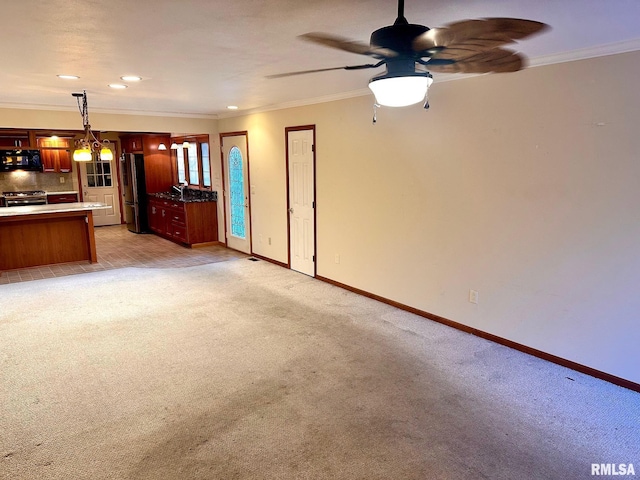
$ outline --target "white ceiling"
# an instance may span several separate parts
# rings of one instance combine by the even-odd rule
[[[76,102],[70,93],[87,90],[90,111],[217,116],[228,114],[227,105],[238,105],[241,112],[356,94],[366,89],[367,81],[377,70],[337,71],[277,79],[264,79],[268,75],[299,70],[369,63],[370,58],[323,47],[297,39],[298,34],[319,31],[367,42],[371,31],[394,22],[397,11],[395,0],[109,0],[19,0],[3,2],[0,32],[0,107],[76,109]],[[550,24],[552,30],[515,45],[535,65],[640,49],[640,0],[406,0],[405,15],[410,22],[436,27],[462,19],[497,16],[531,19]],[[128,73],[139,75],[144,80],[118,91],[106,87]],[[82,78],[72,81],[58,79],[56,74],[75,74]],[[434,75],[436,83],[445,80],[446,75]]]

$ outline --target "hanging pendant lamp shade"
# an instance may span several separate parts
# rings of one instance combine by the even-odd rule
[[[113,159],[113,154],[112,150],[105,145],[100,151],[100,159],[103,161],[112,161]]]
[[[74,152],[73,155],[73,160],[77,162],[88,162],[92,161],[92,154],[91,150],[88,146],[86,147],[77,148]]]

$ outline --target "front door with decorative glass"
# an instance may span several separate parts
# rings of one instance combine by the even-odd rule
[[[121,223],[120,206],[118,193],[117,178],[116,170],[114,168],[115,160],[108,161],[102,160],[95,154],[92,162],[80,162],[80,171],[83,194],[83,201],[88,202],[99,202],[107,204],[110,208],[97,210],[93,211],[94,226],[115,225]]]
[[[249,189],[249,175],[247,151],[247,136],[243,135],[222,136],[222,146],[225,181],[224,197],[227,243],[228,247],[251,255],[251,235]]]

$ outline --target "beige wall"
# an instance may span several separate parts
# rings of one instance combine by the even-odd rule
[[[428,113],[418,107],[379,110],[377,126],[371,125],[372,97],[366,97],[219,120],[219,132],[248,130],[251,181],[254,252],[281,262],[287,261],[284,128],[315,123],[317,130],[317,273],[332,279],[629,380],[640,383],[640,326],[640,212],[640,96],[636,87],[640,72],[640,52],[626,54],[529,69],[515,74],[484,76],[433,84]],[[469,288],[479,291],[479,305],[468,302]],[[272,246],[258,243],[259,235],[272,238]]]

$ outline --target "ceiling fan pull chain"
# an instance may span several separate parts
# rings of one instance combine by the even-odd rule
[[[375,102],[373,104],[373,116],[372,123],[374,126],[377,122],[377,109],[380,105]]]

